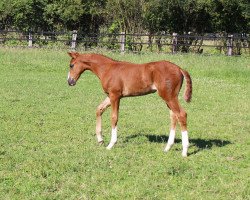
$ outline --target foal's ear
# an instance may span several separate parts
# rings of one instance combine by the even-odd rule
[[[79,55],[79,53],[77,52],[68,52],[68,55],[74,59],[78,57]]]

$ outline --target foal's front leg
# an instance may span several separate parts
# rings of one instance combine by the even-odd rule
[[[115,95],[110,95],[111,105],[111,128],[112,126],[111,139],[109,145],[108,144],[107,148],[109,151],[114,145],[117,141],[117,129],[118,115],[120,99],[120,97]]]
[[[101,116],[106,109],[107,108],[111,105],[110,98],[108,97],[97,107],[96,114],[96,133],[97,139],[99,144],[103,144],[102,131],[101,132],[102,126],[102,121]]]

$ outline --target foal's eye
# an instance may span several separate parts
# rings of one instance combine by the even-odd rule
[[[73,68],[74,66],[74,64],[70,64],[70,68]]]

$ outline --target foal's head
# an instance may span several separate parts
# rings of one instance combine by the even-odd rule
[[[70,65],[70,70],[68,74],[68,83],[70,86],[74,86],[82,73],[87,69],[88,65],[84,62],[83,55],[80,56],[80,54],[76,52],[70,52],[68,53],[71,58]]]

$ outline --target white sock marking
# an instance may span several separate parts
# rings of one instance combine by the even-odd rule
[[[169,135],[168,141],[166,146],[164,150],[165,152],[169,151],[173,144],[174,144],[175,136],[175,130],[173,129],[171,129]]]
[[[101,135],[97,135],[98,144],[99,143],[103,141],[103,139]]]
[[[172,129],[170,131],[168,142],[169,145],[173,145],[174,144],[175,136],[175,131],[176,130]]]
[[[111,139],[109,145],[108,144],[107,149],[109,149],[110,150],[114,145],[117,141],[117,127],[113,128],[115,129],[112,129],[111,135]]]
[[[183,157],[187,157],[188,145],[189,147],[188,132],[187,131],[183,131],[182,134],[182,144],[183,148],[182,155]]]

